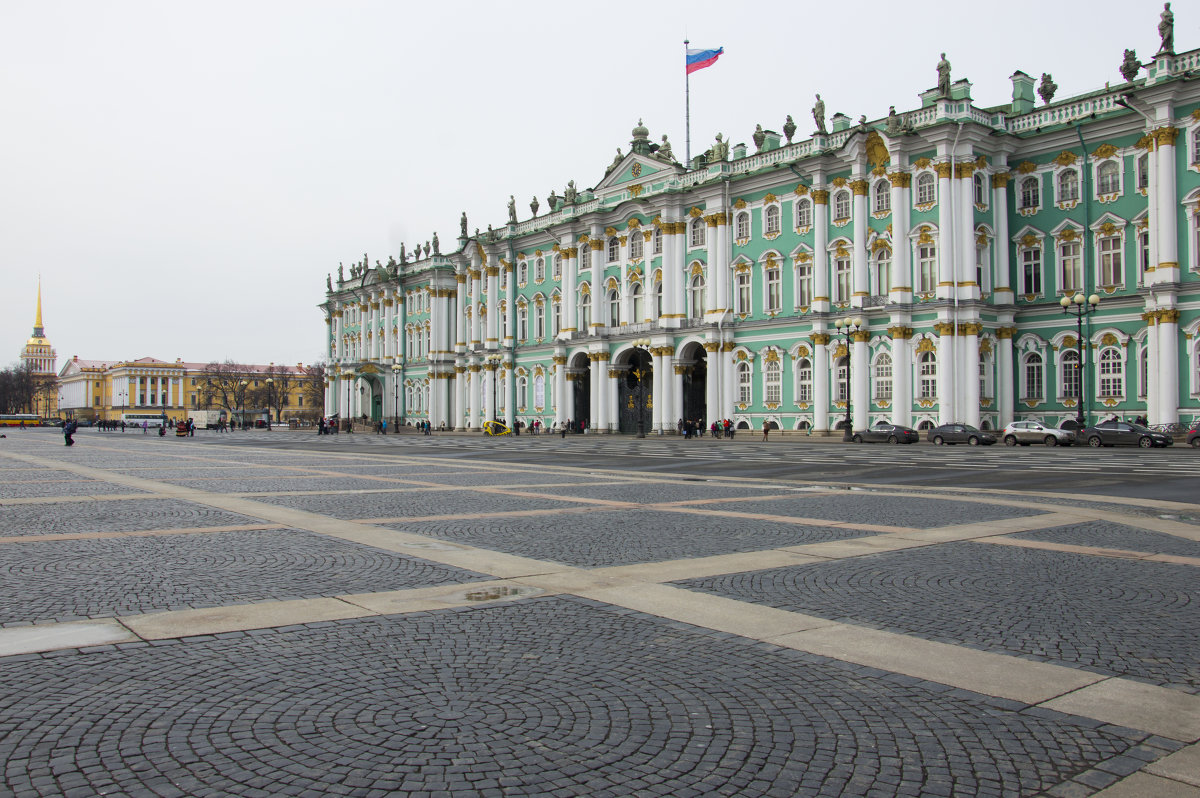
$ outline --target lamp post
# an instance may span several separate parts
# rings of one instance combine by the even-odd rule
[[[633,368],[630,373],[637,382],[632,386],[638,399],[635,404],[637,415],[637,432],[636,437],[640,439],[645,438],[644,419],[644,414],[646,403],[646,392],[645,379],[653,373],[648,374],[646,370],[641,368]],[[631,342],[634,349],[648,353],[651,342],[649,338],[639,338]]]
[[[846,349],[846,414],[843,431],[843,442],[851,442],[853,435],[852,429],[853,425],[851,411],[851,391],[852,335],[862,327],[864,321],[860,316],[846,319],[839,319],[834,323],[839,335],[843,335]]]
[[[248,384],[247,380],[241,380],[239,384],[240,388],[239,395],[239,423],[244,432],[245,430],[245,420],[244,411],[245,395]]]
[[[1064,314],[1076,316],[1077,332],[1077,383],[1079,392],[1076,421],[1077,425],[1076,434],[1080,434],[1086,425],[1086,386],[1085,351],[1083,345],[1083,321],[1085,317],[1095,312],[1100,304],[1100,297],[1095,294],[1085,298],[1082,293],[1077,293],[1073,296],[1063,296],[1060,301]]]
[[[267,426],[268,432],[272,432],[272,423],[271,414],[273,407],[273,377],[269,377],[265,380],[267,388]]]
[[[393,433],[398,432],[398,385],[400,378],[400,372],[401,368],[398,362],[394,360],[392,365],[393,379],[393,422],[392,429]]]
[[[490,354],[485,359],[486,367],[492,374],[492,381],[491,401],[489,408],[490,421],[498,421],[497,409],[498,383],[498,369],[503,361],[503,356],[499,354]]]

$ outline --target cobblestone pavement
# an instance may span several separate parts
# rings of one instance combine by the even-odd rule
[[[370,451],[281,451],[236,436],[178,440],[85,431],[70,450],[50,431],[26,431],[0,443],[0,794],[19,796],[1033,796],[1200,795],[1200,647],[1197,643],[1200,531],[1173,504],[1142,501],[1098,509],[1000,491],[963,493],[908,484],[901,490],[830,491],[791,481],[691,477],[677,445],[662,445],[663,468],[652,472],[477,461],[460,449],[438,459],[436,436],[414,458],[379,443]]]

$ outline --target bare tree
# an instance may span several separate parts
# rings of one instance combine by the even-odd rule
[[[197,377],[203,382],[198,386],[201,399],[206,408],[215,404],[232,412],[244,407],[250,385],[251,369],[247,366],[228,360],[222,362],[213,361],[205,365]]]
[[[40,396],[47,382],[53,389],[54,381],[37,380],[29,364],[23,363],[14,365],[0,372],[0,412],[9,414],[34,412]]]
[[[303,397],[305,406],[312,408],[315,415],[320,415],[324,413],[324,408],[327,364],[323,361],[318,361],[304,367],[303,374],[298,377],[301,385],[301,396]]]

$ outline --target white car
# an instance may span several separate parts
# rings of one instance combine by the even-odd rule
[[[1071,445],[1074,441],[1074,434],[1070,431],[1055,427],[1048,426],[1036,421],[1015,421],[1006,426],[1000,437],[1008,447],[1019,445],[1025,446],[1035,443],[1043,443],[1048,446]]]

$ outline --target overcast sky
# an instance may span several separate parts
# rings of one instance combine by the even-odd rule
[[[683,42],[726,50],[716,65],[692,75],[692,152],[700,152],[722,131],[731,142],[749,142],[756,122],[779,131],[790,112],[803,139],[811,133],[813,94],[821,92],[829,112],[873,119],[919,106],[918,92],[936,85],[935,64],[944,49],[956,79],[970,79],[979,106],[1008,102],[1013,71],[1053,74],[1061,98],[1116,82],[1124,47],[1147,60],[1158,47],[1159,2],[931,2],[905,6],[890,2],[452,2],[253,0],[192,2],[64,0],[0,0],[0,102],[4,119],[0,160],[1,366],[16,361],[33,322],[38,274],[42,274],[44,325],[62,366],[73,354],[83,358],[308,363],[322,356],[325,275],[368,254],[372,263],[438,234],[444,250],[453,249],[460,211],[467,211],[471,229],[505,223],[508,196],[515,193],[522,220],[535,193],[540,201],[573,178],[582,189],[599,183],[618,146],[628,152],[631,128],[643,117],[655,142],[666,132],[679,159],[685,151]],[[1176,2],[1176,50],[1200,48],[1200,9]]]

